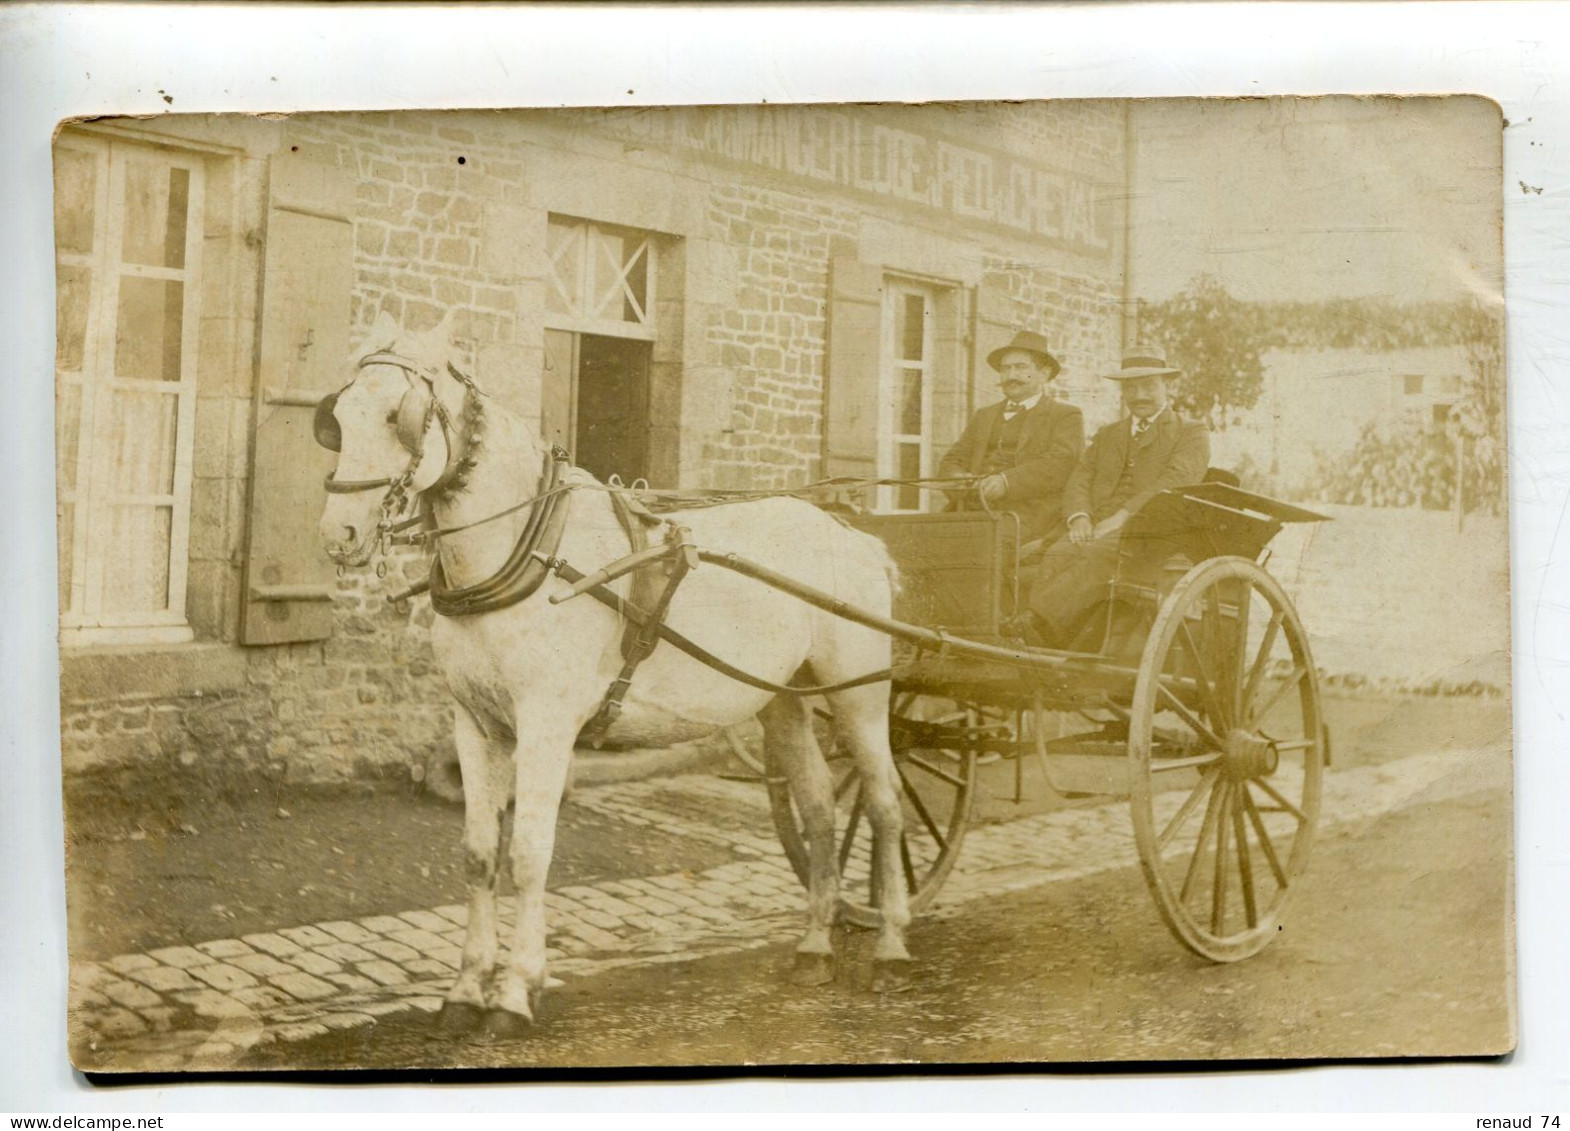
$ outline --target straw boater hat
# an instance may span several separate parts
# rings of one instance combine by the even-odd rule
[[[1121,369],[1102,375],[1107,378],[1118,381],[1153,376],[1180,376],[1181,370],[1169,366],[1164,355],[1153,347],[1132,347],[1123,357]]]
[[[992,351],[987,356],[988,364],[996,371],[1000,371],[1000,360],[1003,355],[1011,351],[1024,351],[1038,356],[1043,364],[1051,369],[1048,380],[1054,379],[1062,369],[1061,363],[1049,351],[1045,337],[1040,334],[1029,331],[1019,331],[1008,344]]]

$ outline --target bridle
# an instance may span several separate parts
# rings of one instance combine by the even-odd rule
[[[399,475],[365,480],[339,480],[334,472],[325,476],[324,487],[329,494],[350,494],[385,489],[378,528],[383,535],[394,529],[408,501],[408,490],[423,460],[426,437],[433,418],[439,423],[448,455],[440,476],[421,493],[431,499],[464,486],[476,463],[468,451],[484,440],[478,429],[482,412],[481,395],[472,379],[448,362],[446,371],[464,387],[464,400],[457,421],[434,391],[438,371],[386,350],[370,353],[359,361],[356,369],[363,370],[373,365],[390,365],[401,370],[410,384],[397,409],[394,419],[399,443],[411,454],[408,465]],[[342,434],[333,412],[339,397],[353,384],[352,380],[317,404],[313,425],[314,437],[321,446],[335,452],[341,451]]]

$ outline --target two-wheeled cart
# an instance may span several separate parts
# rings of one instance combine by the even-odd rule
[[[1283,907],[1306,866],[1319,813],[1322,775],[1331,754],[1308,637],[1289,597],[1265,567],[1268,545],[1285,523],[1322,521],[1325,516],[1218,481],[1156,495],[1122,530],[1117,571],[1104,599],[1067,649],[1028,648],[1001,631],[1029,577],[1012,517],[977,514],[859,516],[853,523],[881,537],[900,567],[902,586],[893,622],[867,621],[901,640],[892,686],[891,739],[904,791],[906,829],[899,853],[914,912],[930,904],[953,867],[972,820],[981,778],[1021,798],[1025,763],[1034,761],[1059,797],[1127,799],[1143,874],[1163,920],[1185,947],[1214,961],[1235,961],[1260,952],[1279,932]],[[850,758],[831,753],[839,815],[837,850],[842,876],[842,915],[869,926],[879,917],[870,892],[871,837]],[[773,816],[790,862],[805,882],[808,852],[784,778],[764,766]]]

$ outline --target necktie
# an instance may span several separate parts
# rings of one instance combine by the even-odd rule
[[[1005,420],[1009,419],[1024,409],[1023,404],[1010,400],[1005,403],[1003,414]]]
[[[1149,418],[1140,418],[1136,420],[1133,436],[1136,440],[1144,436],[1151,426],[1153,421]]]

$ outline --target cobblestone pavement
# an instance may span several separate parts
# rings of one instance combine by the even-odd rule
[[[73,1043],[95,1067],[143,1070],[224,1069],[257,1044],[301,1039],[366,1024],[383,1015],[410,1010],[436,1011],[459,963],[466,911],[453,904],[357,919],[329,921],[73,965],[71,979]],[[774,837],[763,789],[702,774],[580,789],[573,801],[626,824],[658,827],[727,846],[744,859],[704,871],[621,878],[553,890],[546,895],[551,927],[548,953],[553,975],[567,980],[630,965],[683,961],[795,940],[801,927],[804,896]],[[1113,802],[1049,812],[970,830],[956,866],[930,915],[941,918],[961,913],[968,902],[1129,866],[1136,862],[1127,806]],[[1321,829],[1484,789],[1508,788],[1509,761],[1493,749],[1444,751],[1326,775]],[[511,900],[503,900],[503,925],[511,924]]]

